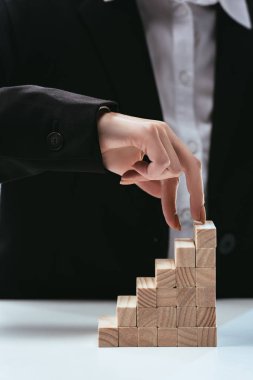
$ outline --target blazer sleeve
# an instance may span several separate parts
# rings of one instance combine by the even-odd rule
[[[0,132],[0,183],[37,174],[46,171],[64,171],[101,173],[106,172],[103,165],[97,131],[97,121],[98,113],[101,107],[107,107],[112,110],[117,110],[117,105],[112,101],[98,99],[65,91],[59,89],[28,85],[12,86],[8,76],[15,56],[11,49],[12,45],[12,38],[7,11],[2,0],[0,0]]]
[[[0,87],[0,183],[19,178],[37,174],[47,170],[52,171],[73,171],[101,173],[105,172],[102,160],[97,131],[97,116],[101,107],[106,106],[113,110],[116,109],[116,103],[80,95],[57,89],[29,85],[27,86]]]

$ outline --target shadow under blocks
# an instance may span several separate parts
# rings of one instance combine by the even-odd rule
[[[208,221],[204,224],[194,224],[194,238],[175,239],[174,245],[175,251],[175,259],[155,259],[155,277],[138,277],[136,283],[136,295],[126,295],[118,296],[115,316],[102,316],[98,323],[98,347],[215,347],[217,343],[216,314],[216,229],[212,221]]]

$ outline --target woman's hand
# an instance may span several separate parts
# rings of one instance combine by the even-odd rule
[[[138,118],[112,112],[106,112],[101,115],[98,121],[98,130],[100,146],[104,164],[107,169],[121,176],[121,184],[126,185],[135,184],[151,195],[156,197],[161,198],[162,208],[166,221],[172,228],[181,229],[178,217],[176,213],[176,197],[179,178],[183,171],[186,177],[187,187],[190,194],[190,205],[192,217],[195,221],[205,222],[205,215],[204,198],[201,167],[201,163],[190,151],[184,143],[180,140],[166,123],[159,121]],[[148,156],[150,162],[143,161],[144,155]]]

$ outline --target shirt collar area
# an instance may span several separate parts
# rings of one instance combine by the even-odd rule
[[[252,28],[250,16],[246,0],[239,1],[237,0],[220,0],[219,2],[228,15],[237,22],[247,28],[250,29]]]
[[[246,1],[247,0],[176,0],[180,3],[188,2],[191,3],[204,6],[211,5],[219,3],[227,14],[234,20],[246,28],[251,29],[252,27],[251,21],[248,8]],[[111,2],[116,0],[102,0],[105,2]]]

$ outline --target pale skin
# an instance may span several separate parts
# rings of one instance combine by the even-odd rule
[[[179,220],[176,210],[176,199],[179,180],[179,176],[183,174],[186,178],[187,187],[190,195],[190,206],[192,219],[199,222],[204,223],[206,219],[202,176],[201,163],[191,152],[185,144],[180,140],[169,126],[164,122],[133,117],[118,113],[112,112],[106,112],[101,114],[98,120],[98,133],[101,152],[104,165],[108,170],[121,176],[120,185],[136,185],[149,194],[153,196],[161,199],[161,205],[166,222],[172,228],[180,230],[181,226]],[[143,161],[144,154],[148,156],[150,162]]]

